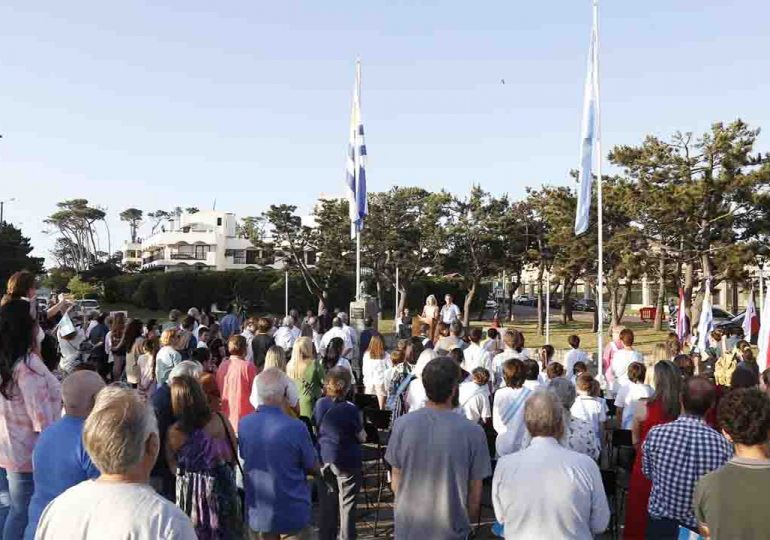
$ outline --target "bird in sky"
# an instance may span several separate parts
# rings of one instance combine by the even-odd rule
[[[502,85],[505,85],[505,79],[501,79],[500,82]]]

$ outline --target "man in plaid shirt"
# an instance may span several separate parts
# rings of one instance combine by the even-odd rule
[[[697,481],[704,475],[722,466],[731,458],[733,451],[731,444],[719,433],[706,424],[703,417],[714,404],[716,394],[714,385],[703,377],[692,377],[683,383],[682,398],[682,414],[676,421],[654,427],[648,434],[642,446],[642,467],[644,475],[652,481],[652,489],[648,506],[649,520],[646,538],[677,538],[680,524],[697,532],[697,524],[693,511],[693,492]]]

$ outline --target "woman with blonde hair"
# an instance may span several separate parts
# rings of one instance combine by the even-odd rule
[[[312,340],[307,337],[300,337],[296,341],[292,350],[292,356],[286,368],[287,376],[293,380],[299,397],[300,415],[308,418],[312,417],[315,403],[322,393],[324,374],[322,366],[314,357]]]
[[[654,346],[652,355],[646,355],[645,360],[646,374],[644,384],[652,386],[654,389],[654,366],[659,362],[665,360],[671,360],[670,351],[670,346],[668,342],[663,343],[656,343]]]
[[[435,295],[432,294],[428,296],[420,318],[421,323],[428,325],[428,336],[431,341],[435,341],[435,334],[440,313],[440,309]]]
[[[159,343],[161,347],[155,357],[156,375],[156,381],[158,385],[166,384],[168,376],[172,369],[182,361],[182,356],[176,349],[178,331],[177,328],[171,328],[163,331],[161,335]]]
[[[380,409],[384,408],[387,397],[386,375],[392,367],[390,356],[385,350],[383,338],[379,335],[374,335],[371,339],[368,348],[364,354],[362,360],[363,382],[366,394],[373,394],[377,396]]]
[[[284,412],[293,417],[298,417],[300,413],[299,398],[297,387],[294,382],[288,375],[284,375],[284,380],[286,385],[285,400],[287,405],[283,408]],[[271,368],[275,368],[284,373],[286,372],[286,365],[285,352],[282,347],[274,345],[269,348],[265,354],[263,371]],[[257,392],[257,376],[253,383],[250,398],[250,402],[256,410],[263,404]]]

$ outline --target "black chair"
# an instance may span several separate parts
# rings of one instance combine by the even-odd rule
[[[629,430],[613,430],[611,443],[612,449],[611,460],[611,465],[616,475],[616,486],[621,492],[621,496],[618,502],[618,515],[622,515],[624,510],[624,504],[626,497],[636,455],[636,450],[633,445],[632,432]]]
[[[367,436],[367,444],[374,444],[376,449],[375,472],[377,483],[377,496],[376,505],[374,509],[374,528],[373,533],[376,538],[377,530],[379,523],[379,512],[382,501],[382,497],[385,489],[389,487],[389,482],[390,468],[384,459],[386,449],[390,434],[390,430],[392,423],[392,411],[375,408],[367,408],[363,410],[364,416],[364,424]],[[365,492],[365,499],[369,507],[368,495]]]
[[[376,395],[367,394],[361,393],[357,393],[354,397],[354,403],[360,410],[364,411],[368,409],[379,409],[379,404],[378,399]]]
[[[610,509],[610,513],[609,531],[613,540],[618,539],[619,521],[618,495],[617,474],[616,470],[601,470],[602,481]]]

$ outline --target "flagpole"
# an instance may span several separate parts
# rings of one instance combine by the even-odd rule
[[[593,21],[596,37],[594,54],[595,76],[594,80],[596,100],[596,121],[597,189],[598,241],[598,249],[597,304],[598,314],[597,337],[598,362],[600,373],[603,366],[602,356],[603,352],[603,316],[604,312],[603,295],[604,284],[603,271],[603,207],[602,170],[601,117],[599,45],[599,9],[598,0],[593,0]]]
[[[357,229],[356,232],[356,300],[361,300],[361,239],[360,230]]]

